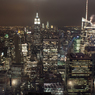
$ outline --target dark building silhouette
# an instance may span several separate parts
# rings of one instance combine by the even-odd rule
[[[21,61],[21,57],[19,45],[20,43],[20,39],[18,35],[16,34],[14,38],[15,50],[15,61],[16,63],[20,63]]]

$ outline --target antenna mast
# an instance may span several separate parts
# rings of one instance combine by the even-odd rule
[[[86,0],[86,19],[88,19],[88,0]]]

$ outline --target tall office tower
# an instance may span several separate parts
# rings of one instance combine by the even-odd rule
[[[33,46],[35,46],[37,50],[36,53],[37,51],[37,55],[40,55],[38,57],[40,56],[41,52],[42,44],[42,40],[40,26],[40,18],[38,17],[38,13],[36,13],[36,18],[34,20],[34,28],[33,41]],[[38,59],[39,59],[40,58],[38,58]]]
[[[43,63],[40,57],[40,60],[37,65],[38,67],[38,74],[39,76],[43,75]]]
[[[95,35],[94,37],[95,33],[95,28],[94,24],[89,21],[85,20],[87,19],[82,18],[82,25],[81,38],[81,52],[84,53],[85,51],[85,47],[88,46],[95,46]]]
[[[90,94],[92,95],[93,89],[93,85],[94,87],[93,82],[93,75],[92,64],[93,66],[92,58],[86,55],[81,53],[75,53],[77,54],[70,53],[72,54],[68,54],[66,68],[67,73],[65,74],[67,74],[66,81],[67,85],[66,83],[68,95],[79,95],[77,94],[82,95],[80,94],[86,95],[90,95]]]
[[[63,45],[64,41],[63,43],[64,39],[64,31],[63,30],[59,30],[59,39],[60,37],[59,43],[58,56],[58,71],[61,75],[63,81],[64,81],[65,67],[66,60],[66,56],[64,50],[63,51],[64,46]]]
[[[47,21],[46,29],[49,29],[49,21]]]
[[[73,46],[73,53],[79,53],[80,51],[80,43],[81,39],[80,36],[78,36],[74,39]]]
[[[61,42],[60,43],[62,47],[61,46],[62,50],[61,48],[61,55],[63,52],[64,57],[65,57],[68,51],[69,50],[70,50],[71,45],[73,41],[72,37],[71,32],[70,30],[65,30],[62,35],[63,36],[62,39],[60,39]]]
[[[86,18],[82,18],[82,25],[81,30],[82,28],[81,35],[81,52],[84,53],[85,53],[85,47],[87,46],[91,47],[89,46],[95,46],[95,35],[94,37],[95,33],[95,25],[94,21],[95,23],[94,19],[95,17],[93,14],[90,18],[90,22],[88,19],[87,21],[88,9],[88,0],[87,0],[86,5]]]
[[[22,44],[22,52],[24,56],[27,56],[27,51],[28,53],[27,48],[27,44]]]
[[[20,43],[20,39],[18,35],[16,34],[14,38],[15,50],[15,63],[20,63],[21,61],[21,54],[20,51],[21,53],[19,45]]]
[[[42,29],[46,28],[45,27],[43,22],[42,25]]]
[[[31,60],[28,60],[26,64],[25,62],[24,73],[30,76],[28,77],[32,79],[37,75],[37,63],[38,63],[34,58],[34,56],[31,56]]]
[[[51,31],[53,32],[49,31],[47,33],[46,31],[43,35],[43,71],[48,71],[49,70],[53,72],[56,72],[57,70],[58,55],[59,39],[59,34],[56,30],[56,32]]]

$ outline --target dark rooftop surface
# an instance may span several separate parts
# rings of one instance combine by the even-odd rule
[[[85,49],[86,50],[89,52],[90,51],[95,51],[95,46],[86,46]]]
[[[1,70],[0,72],[0,76],[2,73],[2,75],[8,72],[6,71],[8,70]]]
[[[71,58],[69,59],[78,60],[91,60],[92,58],[87,55],[86,55],[82,53],[77,53],[75,54],[71,53],[67,55]]]
[[[23,64],[21,63],[12,63],[12,66],[23,66]]]

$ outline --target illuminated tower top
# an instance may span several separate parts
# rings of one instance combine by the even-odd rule
[[[34,24],[36,25],[40,25],[40,18],[38,16],[38,11],[36,14],[36,18],[34,18]]]

